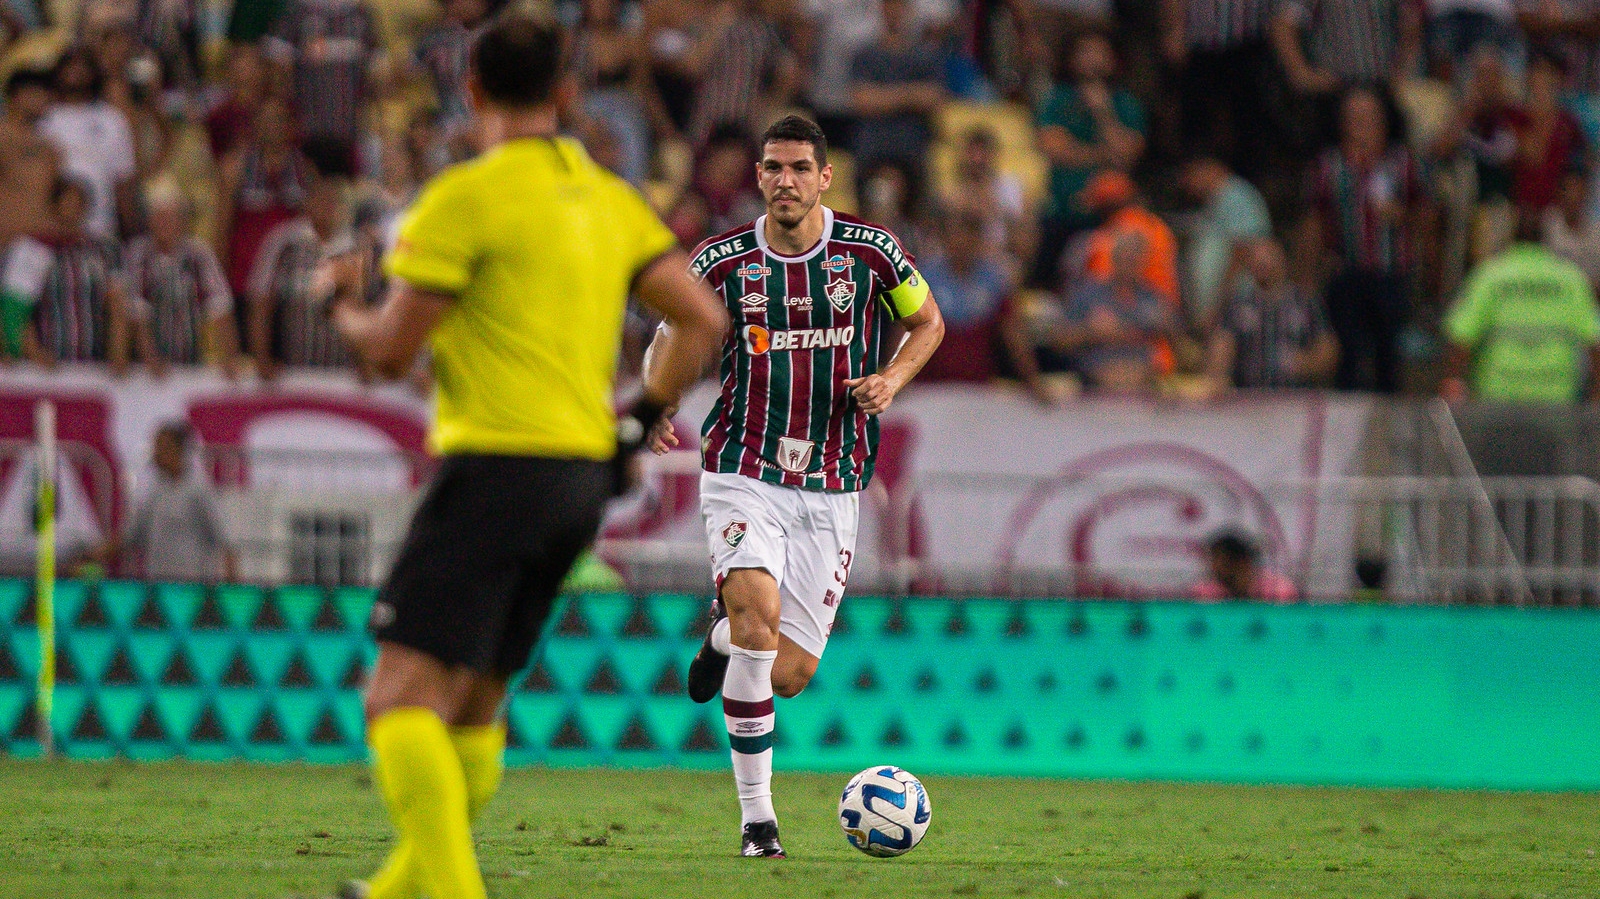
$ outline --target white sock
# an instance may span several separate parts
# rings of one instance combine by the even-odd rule
[[[742,825],[760,821],[777,821],[771,795],[772,759],[772,734],[775,721],[771,673],[778,652],[751,650],[731,645],[729,663],[722,690],[725,721],[730,738],[732,766],[741,807]]]
[[[724,617],[718,620],[712,627],[710,635],[710,645],[713,650],[725,656],[731,654],[731,630],[728,618]]]

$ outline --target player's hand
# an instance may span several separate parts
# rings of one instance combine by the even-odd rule
[[[670,417],[663,417],[649,433],[646,443],[651,452],[657,455],[662,455],[681,444],[675,434],[675,430]]]
[[[897,391],[889,381],[879,374],[871,374],[862,378],[848,379],[843,382],[864,412],[874,415],[882,414],[890,407]]]

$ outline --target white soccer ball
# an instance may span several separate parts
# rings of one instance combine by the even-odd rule
[[[914,848],[926,834],[931,818],[931,804],[923,784],[909,772],[893,766],[879,766],[864,770],[853,777],[844,788],[838,807],[839,820],[851,845],[869,855],[877,857],[892,857],[902,855]]]

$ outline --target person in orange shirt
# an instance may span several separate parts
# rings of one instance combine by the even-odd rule
[[[1110,279],[1113,271],[1112,255],[1119,234],[1130,231],[1141,235],[1146,249],[1146,257],[1141,279],[1167,306],[1174,320],[1182,321],[1177,261],[1178,257],[1177,243],[1172,231],[1161,218],[1146,207],[1133,180],[1125,172],[1110,170],[1097,173],[1083,189],[1083,204],[1101,218],[1102,224],[1088,236],[1084,249],[1083,273],[1087,278],[1102,282]],[[1171,341],[1159,337],[1155,347],[1153,366],[1158,375],[1170,375],[1177,368],[1176,357]]]
[[[1101,218],[1102,224],[1088,237],[1083,273],[1092,278],[1104,281],[1112,275],[1112,250],[1118,233],[1133,230],[1144,237],[1147,254],[1143,277],[1147,285],[1167,302],[1175,314],[1180,308],[1177,243],[1172,231],[1161,218],[1146,207],[1133,181],[1126,173],[1112,170],[1096,174],[1084,189],[1083,203]]]

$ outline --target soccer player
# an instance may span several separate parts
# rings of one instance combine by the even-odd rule
[[[485,887],[475,859],[469,821],[498,788],[506,732],[499,716],[508,676],[525,665],[565,574],[596,533],[604,501],[618,490],[622,467],[653,424],[713,355],[728,321],[715,295],[688,275],[688,258],[636,191],[594,163],[577,142],[557,136],[558,108],[564,101],[561,29],[547,20],[512,14],[488,24],[473,45],[468,90],[488,151],[434,178],[410,210],[386,266],[394,280],[384,303],[374,309],[348,297],[333,301],[334,323],[360,359],[392,378],[405,374],[425,339],[431,343],[438,384],[430,443],[443,457],[372,614],[380,651],[364,703],[376,781],[401,838],[383,868],[367,885],[347,885],[345,895],[377,898],[484,899]],[[686,339],[654,368],[639,402],[619,421],[613,412],[611,387],[629,290],[663,314]]]
[[[691,270],[719,293],[734,322],[722,349],[719,398],[702,427],[701,503],[717,588],[710,632],[688,671],[688,690],[694,702],[707,702],[721,690],[742,817],[742,856],[784,858],[770,794],[774,694],[792,698],[806,687],[822,655],[855,553],[859,493],[871,481],[878,438],[878,417],[929,359],[944,335],[942,316],[910,257],[890,232],[820,204],[832,178],[824,132],[807,119],[788,115],[764,132],[756,175],[768,212],[750,223],[703,242],[692,257]],[[677,328],[662,327],[646,367],[650,372],[676,348]],[[678,444],[669,421],[663,420],[650,438],[656,453]],[[879,370],[879,359],[894,322],[906,333],[891,359]]]

